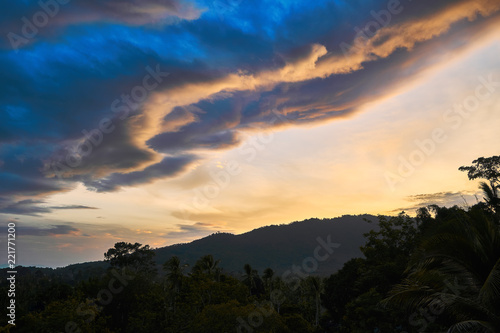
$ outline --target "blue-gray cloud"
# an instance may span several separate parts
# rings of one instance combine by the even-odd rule
[[[79,229],[71,226],[65,225],[52,225],[47,228],[43,228],[31,226],[16,226],[16,234],[19,238],[19,236],[46,236],[67,235],[73,233],[79,232]],[[6,233],[6,230],[1,230],[0,233]]]
[[[40,1],[19,1],[9,4],[8,8],[3,8],[0,14],[1,26],[0,33],[3,37],[0,41],[0,47],[17,49],[28,46],[33,43],[47,38],[52,39],[65,33],[66,27],[92,23],[116,23],[137,26],[161,26],[175,23],[183,19],[191,20],[197,19],[204,10],[196,7],[194,3],[188,1],[170,0],[110,0],[106,1],[92,0],[42,0]]]
[[[55,210],[83,209],[98,209],[98,208],[89,206],[81,205],[48,206],[44,200],[33,199],[29,199],[21,200],[17,201],[0,197],[0,214],[24,215],[31,216],[38,216],[42,214],[49,213]]]

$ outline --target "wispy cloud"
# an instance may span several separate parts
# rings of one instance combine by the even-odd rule
[[[162,236],[167,239],[173,240],[177,243],[183,241],[187,241],[195,239],[200,237],[204,237],[217,232],[231,232],[231,229],[227,228],[227,226],[223,224],[207,223],[201,222],[197,222],[192,224],[176,224],[174,230],[170,230],[165,232]]]
[[[48,208],[56,210],[59,209],[63,209],[61,210],[70,209],[99,209],[95,207],[86,206],[82,205],[67,205],[63,206],[52,206]]]
[[[14,201],[0,198],[0,214],[28,215],[29,216],[38,216],[45,213],[49,213],[55,210],[85,209],[97,209],[99,208],[89,206],[79,205],[47,206],[44,200],[27,199],[19,201]]]
[[[48,236],[71,235],[76,235],[80,234],[80,230],[74,227],[66,225],[54,225],[47,227],[23,226],[18,226],[16,229],[16,234],[21,237],[28,236]],[[7,230],[1,229],[0,233],[7,233]]]
[[[66,27],[92,23],[115,23],[136,26],[160,26],[177,23],[181,20],[194,20],[200,17],[204,9],[198,8],[193,2],[173,0],[129,0],[123,1],[113,0],[109,1],[87,0],[75,0],[68,3],[50,2],[17,2],[12,4],[8,11],[2,11],[0,18],[3,23],[0,32],[5,38],[0,42],[0,46],[8,47],[21,41],[20,46],[24,47],[39,39],[61,35]]]
[[[430,205],[447,206],[460,205],[462,206],[476,203],[477,198],[476,193],[468,191],[457,191],[455,192],[442,192],[426,194],[420,194],[408,196],[406,199],[407,201],[412,202],[412,205],[406,207],[400,208],[393,210],[393,212],[409,211],[413,211],[420,208],[427,207]]]

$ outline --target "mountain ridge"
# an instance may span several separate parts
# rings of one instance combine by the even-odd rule
[[[321,245],[320,238],[325,242],[340,244],[328,256],[327,260],[317,261],[317,268],[307,273],[318,275],[329,275],[342,268],[344,263],[353,258],[363,256],[359,248],[366,243],[363,234],[377,228],[377,223],[370,224],[366,220],[377,221],[377,216],[366,214],[361,215],[345,215],[334,218],[312,218],[301,221],[296,221],[286,224],[263,226],[241,234],[218,232],[187,243],[181,243],[155,249],[155,260],[160,271],[163,264],[174,255],[179,257],[183,264],[188,264],[191,268],[200,257],[209,254],[213,255],[214,259],[220,260],[219,267],[223,268],[224,272],[237,276],[242,274],[244,265],[248,263],[261,274],[266,267],[272,268],[277,274],[281,274],[295,267],[300,267],[306,259],[315,257],[315,249]],[[71,264],[67,266],[53,269],[56,274],[70,280],[80,280],[99,272],[104,272],[109,265],[104,260]],[[41,269],[36,266],[31,269]],[[323,256],[325,251],[320,250]]]

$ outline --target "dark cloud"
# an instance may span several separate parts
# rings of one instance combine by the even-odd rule
[[[428,194],[420,194],[408,196],[406,200],[413,203],[407,207],[395,209],[393,212],[410,211],[414,211],[420,208],[427,207],[431,205],[445,206],[462,205],[468,206],[468,205],[477,201],[477,196],[473,193],[465,191],[458,191],[454,192],[440,192]]]
[[[2,25],[0,32],[3,37],[0,46],[17,48],[26,46],[41,38],[49,38],[64,31],[66,26],[76,25],[85,23],[104,22],[124,24],[138,26],[142,25],[159,26],[175,23],[182,19],[192,20],[199,17],[202,11],[189,1],[167,0],[113,0],[109,1],[89,0],[74,0],[70,1],[52,0],[42,0],[29,2],[21,1],[13,3],[1,11],[0,18]]]
[[[164,237],[178,239],[184,237],[189,237],[189,238],[206,236],[215,232],[230,232],[221,225],[214,224],[208,223],[197,222],[193,224],[176,224],[176,230],[167,232]]]
[[[71,189],[72,185],[62,181],[49,179],[44,178],[40,173],[43,167],[42,158],[51,153],[50,145],[45,145],[35,142],[31,144],[18,143],[14,145],[6,145],[0,146],[0,159],[2,162],[0,166],[0,197],[4,196],[11,197],[21,193],[27,196],[36,196],[41,194],[58,192]]]
[[[102,179],[84,181],[84,184],[90,189],[99,192],[105,192],[118,190],[121,186],[133,186],[139,184],[149,183],[155,180],[161,179],[169,177],[173,177],[183,171],[193,163],[197,158],[192,155],[185,155],[187,156],[171,157],[166,157],[159,163],[147,167],[143,170],[124,174],[122,173],[114,173]]]
[[[36,199],[28,199],[17,201],[0,197],[0,214],[26,215],[31,216],[38,216],[45,213],[49,213],[54,210],[77,209],[98,209],[98,208],[82,205],[75,205],[53,206],[47,206],[45,201]]]
[[[43,228],[31,226],[19,226],[19,224],[16,228],[16,234],[18,237],[27,236],[49,236],[66,235],[71,234],[78,233],[81,231],[74,227],[66,225],[53,225],[48,228]],[[0,233],[6,233],[8,230],[1,230]]]
[[[111,133],[102,133],[97,127],[87,130],[90,135],[82,135],[79,139],[68,142],[63,145],[47,159],[44,162],[44,173],[47,177],[55,179],[62,178],[70,180],[78,180],[80,175],[93,175],[96,177],[103,177],[115,172],[126,171],[154,161],[156,154],[152,151],[143,148],[138,146],[129,130],[127,126],[128,120],[122,121],[118,118],[112,118],[111,123],[114,129]]]
[[[457,192],[436,192],[438,193],[426,194],[422,194],[412,195],[407,197],[407,200],[410,201],[425,202],[423,203],[430,202],[441,201],[446,200],[455,199],[462,196],[466,194],[467,193]]]
[[[78,209],[99,209],[95,207],[93,207],[82,205],[66,205],[64,206],[51,206],[50,209],[57,210]]]
[[[37,216],[41,214],[51,212],[51,209],[47,207],[39,206],[39,204],[43,204],[45,202],[41,200],[34,200],[30,199],[22,200],[17,202],[13,202],[9,200],[0,198],[0,214],[9,214],[22,215]]]

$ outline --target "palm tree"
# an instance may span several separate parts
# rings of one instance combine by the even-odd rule
[[[172,306],[175,314],[176,308],[176,299],[181,289],[184,276],[183,273],[184,269],[188,266],[187,264],[181,265],[180,260],[177,256],[173,256],[173,257],[163,264],[163,269],[167,272],[166,279],[165,292],[168,288],[172,293]]]
[[[220,262],[220,260],[214,260],[213,256],[211,255],[205,255],[198,260],[193,268],[193,273],[196,274],[201,274],[205,273],[206,274],[210,277],[215,279],[216,281],[219,278],[221,271],[218,265]]]
[[[285,297],[285,293],[287,286],[285,282],[281,276],[277,276],[276,278],[275,276],[273,283],[275,288],[276,294],[272,294],[271,297],[271,302],[276,308],[277,313],[280,314],[281,304],[282,306]]]
[[[249,264],[244,264],[245,277],[243,281],[249,288],[251,293],[251,295],[259,295],[265,292],[263,283],[259,276],[258,271],[252,268]]]
[[[317,327],[319,324],[319,316],[321,308],[320,303],[321,298],[321,294],[323,287],[323,282],[321,278],[317,276],[308,276],[305,281],[306,285],[307,290],[308,288],[308,293],[313,296],[315,305],[315,326]]]
[[[440,221],[438,217],[435,231],[425,236],[407,271],[407,276],[402,283],[394,288],[385,303],[403,307],[411,313],[421,308],[441,308],[443,313],[436,320],[448,318],[452,319],[450,328],[448,332],[454,333],[469,332],[500,332],[500,228],[478,207],[474,207],[468,212],[455,208],[449,209],[452,213],[450,218]]]
[[[496,214],[497,221],[499,224],[498,218],[500,211],[500,200],[498,194],[498,190],[500,190],[500,154],[499,156],[481,157],[473,161],[471,166],[462,166],[458,169],[461,171],[466,171],[469,179],[471,180],[476,179],[484,179],[490,183],[480,182],[480,187],[485,195],[485,200],[490,210]]]
[[[265,283],[266,287],[266,288],[269,292],[269,296],[271,299],[272,287],[272,280],[274,273],[274,271],[270,268],[266,268],[264,271],[263,275],[263,279]]]
[[[255,290],[256,285],[255,280],[255,275],[254,277],[255,272],[256,271],[252,269],[251,265],[247,263],[247,264],[244,265],[244,269],[245,273],[244,283],[249,287],[250,291]]]
[[[500,199],[498,195],[498,190],[500,189],[500,185],[496,185],[492,182],[489,184],[485,182],[481,182],[479,187],[483,192],[484,196],[485,195],[484,199],[487,205],[492,212],[499,212],[500,203]]]
[[[182,285],[182,280],[184,276],[183,273],[184,269],[190,265],[187,264],[181,265],[180,259],[176,256],[174,256],[170,259],[164,263],[163,268],[167,273],[166,277],[172,289],[179,291]]]

